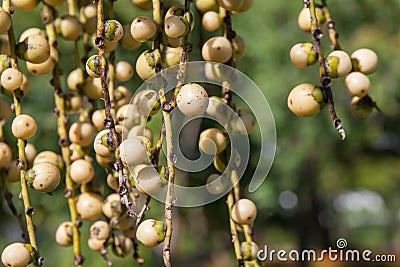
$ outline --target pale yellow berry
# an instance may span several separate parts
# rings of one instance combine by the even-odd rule
[[[21,72],[17,69],[13,68],[6,68],[1,75],[1,86],[5,89],[11,91],[13,91],[17,89],[22,85],[23,81],[23,76]]]
[[[86,184],[93,180],[94,176],[94,169],[92,163],[87,160],[81,159],[80,159],[73,161],[70,167],[70,174],[71,178],[75,183],[80,184]]]
[[[204,60],[209,61],[220,63],[224,63],[226,62],[232,57],[233,53],[232,45],[228,39],[224,37],[220,36],[216,36],[211,38],[205,42],[202,48],[202,56]]]
[[[134,71],[132,66],[129,62],[125,61],[119,61],[115,66],[115,79],[122,82],[129,81],[127,80],[131,79],[134,74]]]
[[[210,32],[213,32],[218,30],[221,26],[221,21],[220,17],[218,13],[214,11],[208,11],[204,13],[202,19],[202,25],[204,29]]]
[[[138,227],[136,232],[136,236],[137,240],[141,242],[144,246],[149,247],[153,247],[159,244],[164,241],[165,235],[165,226],[161,221],[157,221],[153,219],[147,219],[140,223]]]
[[[296,115],[305,117],[307,116],[311,116],[319,112],[323,106],[323,96],[322,92],[320,88],[312,84],[305,83],[299,85],[292,89],[288,97],[287,104],[290,110]]]
[[[365,74],[370,74],[376,71],[376,70],[378,66],[378,57],[376,53],[370,49],[365,48],[361,48],[353,52],[351,56],[352,61],[354,70],[357,71],[361,72]]]
[[[181,87],[177,96],[177,105],[179,109],[184,115],[189,116],[197,116],[203,114],[206,110],[208,106],[208,95],[206,90],[200,85],[196,83],[188,83]]]
[[[37,130],[37,124],[35,120],[30,116],[25,114],[21,114],[14,119],[12,123],[12,132],[15,137],[19,139],[28,139],[35,135],[35,134]]]
[[[371,83],[368,77],[364,74],[360,72],[352,72],[346,76],[345,81],[346,88],[348,89],[349,93],[353,95],[354,96],[362,97],[368,94],[369,90],[371,86]]]
[[[8,31],[11,26],[11,20],[10,16],[4,9],[0,7],[0,34],[2,34]]]
[[[4,265],[4,266],[15,267],[23,267],[27,266],[30,262],[31,260],[31,256],[30,252],[27,248],[28,245],[26,244],[16,242],[9,245],[3,250],[2,255],[2,261]]]
[[[61,180],[60,171],[57,166],[47,162],[40,162],[42,163],[35,164],[32,169],[31,176],[33,178],[33,182],[32,184],[35,189],[41,192],[50,192],[54,190],[59,184]],[[29,178],[28,176],[28,180],[29,182]]]
[[[352,63],[350,57],[346,52],[340,50],[336,50],[332,52],[331,52],[326,59],[327,71],[327,75],[328,73],[329,77],[334,78],[340,77],[348,74],[352,69]]]
[[[7,143],[1,142],[0,143],[0,168],[6,167],[9,163],[10,164],[12,157],[12,151],[10,147]]]
[[[143,16],[139,16],[132,22],[130,30],[132,37],[139,42],[145,42],[150,40],[156,36],[157,32],[157,26],[153,20],[147,17]]]
[[[89,221],[94,221],[98,219],[102,214],[102,209],[103,203],[101,197],[98,195],[93,193],[89,193],[85,192],[80,194],[76,197],[76,206],[78,214],[81,216],[82,220]]]
[[[72,243],[73,233],[73,226],[71,222],[69,221],[68,221],[60,224],[57,229],[55,235],[55,239],[58,245],[65,247],[70,246],[71,246],[73,242]]]
[[[257,214],[257,210],[256,206],[251,200],[247,199],[241,199],[235,203],[232,208],[231,212],[231,216],[232,220],[241,225],[247,225],[252,223],[255,219]]]
[[[216,128],[210,128],[205,130],[200,134],[199,141],[199,147],[201,151],[207,154],[212,155],[221,153],[225,149],[227,145],[227,141],[225,136],[222,131]]]

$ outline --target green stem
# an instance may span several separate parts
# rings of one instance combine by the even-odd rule
[[[28,234],[30,243],[36,252],[34,263],[35,267],[40,265],[40,258],[36,238],[35,229],[32,216],[33,212],[30,202],[28,189],[27,184],[25,178],[25,174],[27,166],[25,151],[25,140],[22,139],[18,139],[18,166],[20,170],[20,174],[21,194],[25,210],[25,216]],[[10,51],[11,63],[12,68],[18,69],[18,60],[15,51],[16,42],[13,27],[12,23],[8,31],[8,35]],[[19,89],[13,91],[13,99],[15,111],[15,115],[18,116],[22,114],[22,108],[20,103],[20,99],[23,92]],[[10,9],[11,5],[10,0],[3,0],[3,8],[11,17]]]
[[[321,29],[319,27],[318,21],[316,13],[316,6],[314,0],[309,0],[309,5],[311,24],[311,34],[314,40],[314,45],[317,49],[319,65],[320,78],[321,82],[322,90],[327,102],[332,122],[334,126],[338,131],[342,138],[342,140],[345,139],[346,134],[342,126],[342,122],[337,116],[334,106],[333,94],[331,88],[331,79],[327,74],[327,70],[326,61],[324,57],[323,51],[321,43],[322,33]]]
[[[333,50],[341,50],[341,47],[338,40],[338,33],[336,30],[335,26],[335,22],[332,20],[329,9],[327,5],[327,0],[323,0],[322,2],[322,6],[327,22],[328,32],[331,43],[331,46]]]
[[[57,112],[57,119],[59,142],[66,171],[65,176],[66,196],[69,208],[72,223],[73,241],[74,261],[76,266],[81,267],[84,260],[83,256],[81,254],[80,235],[79,228],[80,222],[78,213],[76,207],[74,189],[74,183],[70,176],[70,170],[71,162],[70,158],[71,154],[69,147],[69,143],[68,132],[66,123],[68,119],[65,110],[65,102],[64,93],[61,87],[60,74],[59,51],[58,53],[56,33],[52,22],[54,18],[53,19],[54,12],[53,8],[45,4],[42,8],[47,9],[52,18],[46,21],[46,32],[49,40],[50,48],[50,55],[54,63],[52,82],[54,89],[55,104]]]

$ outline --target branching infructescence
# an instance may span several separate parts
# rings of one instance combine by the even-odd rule
[[[335,78],[345,76],[345,85],[349,92],[353,97],[350,108],[353,115],[358,118],[363,118],[367,116],[371,113],[372,109],[377,107],[368,94],[371,84],[369,79],[366,75],[375,71],[378,64],[378,58],[375,52],[366,48],[362,48],[355,51],[349,56],[346,52],[341,50],[341,47],[338,41],[338,33],[327,5],[327,0],[323,0],[321,5],[317,5],[314,0],[303,0],[304,7],[298,17],[298,23],[300,28],[305,31],[310,32],[313,40],[313,43],[300,43],[293,46],[290,52],[290,57],[294,65],[300,68],[304,68],[318,62],[321,86],[317,86],[310,83],[304,83],[297,86],[290,92],[288,99],[288,107],[296,115],[305,117],[314,115],[327,105],[333,125],[344,140],[346,135],[341,121],[337,116],[334,105],[334,99],[332,91],[332,83]],[[333,51],[325,57],[321,41],[324,27],[326,26]]]
[[[26,180],[25,175],[27,167],[27,163],[26,159],[25,150],[26,141],[18,137],[18,167],[20,171],[21,194],[25,210],[25,217],[29,239],[29,243],[30,243],[33,249],[34,257],[33,264],[38,267],[42,262],[42,258],[40,258],[36,239],[35,228],[32,217],[33,213],[33,208],[30,203],[29,194]],[[12,23],[8,31],[8,37],[10,49],[11,64],[11,68],[18,69],[18,61],[17,56],[15,50],[16,44],[14,32],[13,28]],[[14,110],[16,117],[22,114],[22,109],[20,101],[23,94],[20,89],[13,90],[13,104]],[[10,0],[3,0],[3,7],[4,11],[11,15],[10,8],[11,10],[11,4]]]
[[[79,228],[81,223],[79,217],[76,207],[74,188],[74,183],[70,176],[71,164],[71,154],[69,146],[70,144],[67,127],[68,119],[65,106],[65,96],[61,87],[60,74],[61,73],[60,66],[59,52],[58,51],[56,34],[53,22],[55,18],[55,10],[50,6],[44,4],[42,11],[42,20],[46,27],[46,31],[50,46],[50,55],[54,64],[52,75],[52,84],[54,88],[55,108],[55,112],[57,116],[57,120],[59,141],[59,146],[60,146],[65,168],[65,197],[67,198],[72,224],[72,239],[74,255],[74,261],[76,266],[82,266],[84,259],[81,253],[81,244]]]

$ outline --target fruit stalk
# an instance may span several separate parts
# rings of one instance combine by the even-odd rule
[[[314,41],[314,45],[317,49],[319,65],[320,79],[325,101],[327,102],[332,122],[335,128],[336,128],[344,141],[346,135],[342,125],[342,122],[337,116],[334,106],[333,94],[331,88],[331,78],[327,75],[327,71],[326,60],[325,60],[321,43],[322,33],[321,29],[319,28],[317,16],[316,11],[315,1],[311,0],[307,1],[310,12],[311,26],[311,34]]]
[[[107,76],[107,61],[105,60],[104,41],[105,30],[104,23],[104,17],[103,0],[97,0],[97,35],[95,42],[98,49],[100,61],[100,74],[101,84],[103,92],[103,96],[105,105],[105,113],[106,117],[105,122],[105,127],[110,130],[111,137],[110,140],[111,149],[115,152],[120,143],[120,138],[117,133],[115,127],[115,123],[113,118],[111,114],[111,103],[110,94],[108,89]],[[130,186],[126,176],[123,172],[123,165],[120,157],[116,157],[114,166],[119,175],[119,186],[118,190],[121,198],[121,203],[127,207],[129,214],[133,216],[135,213],[132,208],[132,203],[129,198]]]
[[[18,144],[18,168],[20,169],[20,173],[21,195],[23,202],[25,210],[25,216],[28,234],[30,243],[35,251],[35,255],[33,264],[36,266],[39,266],[41,260],[39,254],[36,238],[35,229],[32,216],[33,214],[33,209],[30,203],[29,194],[27,184],[25,178],[26,169],[27,167],[25,151],[25,146],[26,142],[22,139],[18,139],[17,146]],[[8,31],[8,35],[10,51],[11,63],[12,68],[18,69],[18,62],[17,57],[15,52],[16,42],[12,22]],[[22,109],[20,101],[23,95],[22,90],[18,89],[13,91],[13,104],[16,117],[22,114]],[[3,9],[11,16],[10,10],[11,6],[10,0],[3,0]]]
[[[61,152],[65,167],[65,196],[67,199],[72,225],[72,229],[73,237],[72,235],[74,258],[75,266],[81,267],[84,259],[81,253],[81,245],[79,227],[80,222],[78,213],[76,208],[74,188],[74,184],[70,176],[70,170],[71,162],[70,158],[71,154],[69,147],[69,140],[67,128],[67,124],[68,118],[65,111],[65,102],[64,93],[61,87],[60,76],[59,52],[58,51],[56,34],[53,22],[54,17],[53,17],[44,22],[46,25],[46,31],[50,46],[50,55],[54,63],[54,66],[52,74],[52,84],[54,88],[54,95],[56,110],[59,141],[59,145],[61,149]],[[55,13],[52,7],[44,4],[43,8],[48,10],[52,17]]]
[[[329,9],[327,5],[327,0],[322,0],[322,5],[324,14],[326,18],[328,28],[328,32],[331,43],[331,48],[334,50],[341,50],[341,47],[338,40],[338,33],[336,30],[335,26],[335,22],[332,20]]]

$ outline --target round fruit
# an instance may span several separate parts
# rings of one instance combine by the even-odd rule
[[[326,60],[327,69],[327,73],[331,78],[335,78],[340,77],[346,75],[351,71],[352,67],[352,63],[350,57],[346,52],[339,50],[335,50],[329,54]]]
[[[20,116],[15,117],[12,123],[12,132],[15,137],[19,139],[28,139],[35,135],[35,134],[37,130],[37,124],[35,120],[30,116],[25,114],[18,115]]]
[[[49,5],[54,7],[63,5],[66,1],[67,0],[43,0],[45,3]]]
[[[4,167],[5,173],[5,177],[7,181],[11,183],[18,182],[20,181],[20,169],[18,168],[18,164],[17,160],[12,160],[8,165]]]
[[[96,251],[100,251],[104,246],[104,244],[106,240],[93,238],[91,237],[89,237],[88,242],[88,246],[91,250]]]
[[[73,162],[70,167],[70,174],[71,178],[75,183],[80,184],[86,184],[93,180],[94,176],[94,169],[92,163],[86,160],[82,159],[78,159]]]
[[[17,44],[16,48],[16,52],[17,56],[29,62],[37,64],[45,62],[49,58],[50,54],[50,47],[48,42],[46,38],[41,35],[37,34],[33,34],[28,36],[22,41]]]
[[[115,79],[122,82],[129,81],[127,80],[131,79],[134,74],[134,71],[132,66],[129,62],[125,61],[119,61],[115,66]]]
[[[33,35],[43,35],[41,36],[45,37],[45,34],[43,30],[39,28],[35,27],[32,27],[27,29],[23,32],[22,32],[19,38],[19,42],[23,42],[28,36]]]
[[[35,64],[28,61],[26,63],[27,68],[29,72],[35,75],[44,75],[49,73],[53,70],[54,66],[54,62],[52,57],[49,57],[47,60],[42,63]]]
[[[322,92],[320,88],[312,84],[306,83],[299,85],[292,89],[288,97],[287,103],[290,110],[296,115],[305,117],[307,116],[311,116],[319,112],[324,105]]]
[[[97,221],[91,225],[90,230],[90,237],[93,238],[100,240],[104,240],[108,238],[110,233],[110,227],[108,223],[104,221]]]
[[[211,174],[207,179],[206,186],[207,190],[212,194],[216,194],[216,195],[224,193],[226,188],[226,184],[223,182],[223,178],[218,174]]]
[[[4,266],[17,267],[23,267],[27,266],[30,262],[31,260],[31,256],[30,252],[27,247],[29,245],[21,243],[16,242],[9,245],[3,250],[2,255],[2,261],[4,265]]]
[[[243,135],[247,135],[251,133],[252,133],[253,130],[257,120],[252,111],[248,109],[242,108],[238,109],[237,112],[238,117],[237,118],[236,116],[232,122],[232,128],[234,131],[239,133]]]
[[[360,119],[366,118],[369,114],[370,115],[373,109],[373,105],[371,105],[370,101],[369,101],[364,97],[365,98],[361,98],[356,96],[352,98],[350,108],[352,115],[357,118]]]
[[[164,24],[164,30],[167,36],[171,38],[178,38],[183,36],[187,33],[188,29],[187,25],[183,20],[182,18],[178,16],[172,15],[165,19]]]
[[[200,85],[196,83],[187,83],[180,89],[176,99],[178,108],[184,115],[189,116],[197,116],[203,114],[206,110],[208,106],[208,95],[206,90]]]
[[[89,221],[94,221],[98,219],[102,214],[102,209],[103,203],[101,198],[99,195],[92,193],[84,192],[86,193],[82,193],[76,197],[76,205],[77,211],[80,216],[82,220]]]
[[[11,91],[13,91],[17,89],[22,85],[23,81],[23,76],[21,72],[17,69],[13,68],[8,68],[4,70],[1,75],[1,84],[4,89]]]
[[[29,11],[35,8],[39,2],[39,0],[14,0],[12,1],[13,5],[19,9],[26,10],[24,11]]]
[[[222,131],[216,128],[210,128],[205,130],[200,134],[199,141],[199,146],[200,150],[207,154],[212,155],[218,154],[225,150],[225,149],[227,145],[227,141],[225,136]]]
[[[0,142],[0,168],[6,167],[11,161],[12,157],[12,151],[9,145],[3,142]]]
[[[212,11],[217,11],[218,9],[218,5],[216,0],[196,0],[195,3],[196,8],[201,12],[203,13],[209,11],[214,10]]]
[[[180,63],[183,51],[183,48],[181,47],[174,47],[176,48],[170,47],[166,47],[165,54],[165,58],[164,62],[165,62],[167,66],[172,66],[176,65]]]
[[[115,217],[120,215],[122,211],[122,208],[120,200],[120,195],[117,193],[113,193],[109,195],[108,195],[104,201],[103,205],[102,206],[102,211],[104,215],[108,218],[110,218]]]
[[[120,41],[121,45],[126,49],[135,49],[139,48],[142,44],[143,43],[139,42],[133,38],[133,37],[130,30],[131,26],[130,24],[125,24],[127,25],[123,25],[123,35]]]
[[[26,159],[29,164],[33,162],[37,154],[37,151],[35,147],[32,143],[27,143],[25,147],[25,155]]]
[[[137,137],[133,137],[125,140],[120,144],[120,156],[122,161],[126,166],[130,167],[134,167],[135,165],[142,164],[147,158],[147,149],[145,145],[141,139]]]
[[[59,32],[64,39],[67,40],[78,40],[83,32],[83,26],[82,24],[76,16],[69,15],[65,15],[61,17],[61,21],[55,21],[59,23],[60,24],[56,26],[59,30]]]
[[[64,247],[71,246],[73,242],[72,237],[73,239],[73,225],[71,222],[67,221],[60,224],[57,229],[55,235],[55,239],[56,241],[59,245]]]
[[[142,80],[146,81],[147,80],[154,75],[155,75],[155,63],[154,56],[152,56],[152,52],[148,50],[145,50],[138,58],[136,62],[136,72]]]
[[[290,53],[290,57],[292,62],[296,67],[303,68],[312,65],[316,63],[318,59],[318,55],[312,43],[301,43],[294,45],[291,49]]]
[[[230,11],[235,11],[239,10],[244,1],[245,0],[217,0],[220,7],[224,8]]]
[[[348,89],[349,93],[353,95],[354,96],[362,97],[368,94],[369,90],[371,86],[371,83],[368,77],[364,74],[360,72],[352,72],[346,76],[345,80],[346,88]]]
[[[63,167],[63,161],[61,156],[56,153],[52,151],[43,151],[36,155],[36,156],[33,162],[33,166],[42,162],[47,162],[52,164],[56,166],[60,169],[64,168]]]
[[[50,192],[54,190],[59,184],[61,180],[60,171],[56,165],[46,162],[42,162],[33,166],[32,172],[27,172],[27,178],[29,182],[31,176],[34,179],[32,184],[35,189],[41,192]]]
[[[0,7],[0,34],[2,34],[8,31],[11,26],[11,20],[10,16],[4,9]]]
[[[300,12],[298,16],[298,25],[303,31],[310,32],[311,30],[311,21],[310,12],[309,8],[303,8]],[[326,22],[326,17],[324,12],[322,8],[316,7],[316,13],[318,21],[318,24],[319,28],[323,28],[327,21]]]
[[[241,225],[247,225],[252,223],[255,219],[257,214],[257,210],[256,206],[251,200],[247,199],[241,199],[235,203],[232,208],[232,211],[231,216],[232,220]]]
[[[83,92],[88,98],[93,100],[97,100],[103,97],[103,92],[100,78],[96,78],[88,77],[84,85]]]
[[[202,25],[204,29],[210,32],[213,32],[221,28],[221,21],[220,17],[218,13],[214,11],[208,11],[204,13],[202,19]]]
[[[236,34],[236,36],[232,39],[233,55],[233,59],[237,60],[241,59],[244,55],[246,51],[246,45],[244,40],[240,35]]]
[[[155,168],[151,165],[146,165],[142,164],[137,166],[133,169],[132,175],[135,181],[135,185],[138,191],[143,194],[150,195],[157,194],[161,189],[161,177]]]
[[[224,37],[220,36],[216,36],[211,38],[205,42],[202,48],[202,56],[204,60],[209,61],[220,63],[224,63],[226,62],[232,57],[233,53],[232,45],[228,39]]]
[[[123,34],[123,28],[121,24],[121,23],[116,20],[107,20],[104,22],[105,32],[105,40],[112,42],[117,42],[122,38]]]
[[[93,125],[91,123],[87,122],[74,122],[71,126],[69,130],[69,135],[70,141],[79,145],[83,147],[87,147],[87,146],[91,145],[92,142],[95,135],[95,129]]]
[[[361,48],[353,52],[351,56],[352,61],[353,65],[353,70],[361,72],[365,74],[369,74],[375,72],[378,66],[378,57],[376,53],[370,49],[365,48]]]
[[[141,42],[145,42],[150,40],[154,38],[157,33],[157,26],[155,22],[151,19],[147,17],[143,16],[139,16],[132,22],[130,30],[132,36],[136,41]]]
[[[107,129],[100,131],[96,136],[94,142],[94,149],[96,153],[97,154],[102,157],[109,158],[114,156],[114,155],[112,151],[111,144],[108,143],[109,140],[111,140],[111,133],[109,129]]]
[[[99,78],[101,73],[100,72],[102,65],[105,67],[106,65],[106,59],[97,55],[92,55],[86,62],[86,70],[89,76],[93,78]]]
[[[149,247],[153,247],[159,244],[164,241],[165,237],[165,226],[162,221],[157,221],[153,219],[147,219],[140,223],[136,231],[136,237],[144,246]]]
[[[144,126],[140,125],[136,125],[130,130],[127,137],[128,139],[133,137],[140,136],[145,137],[152,142],[153,140],[153,136],[152,131],[148,128]]]
[[[257,244],[255,242],[251,241],[245,241],[240,244],[240,250],[244,261],[252,261],[257,259],[258,251],[259,253],[259,248]]]

